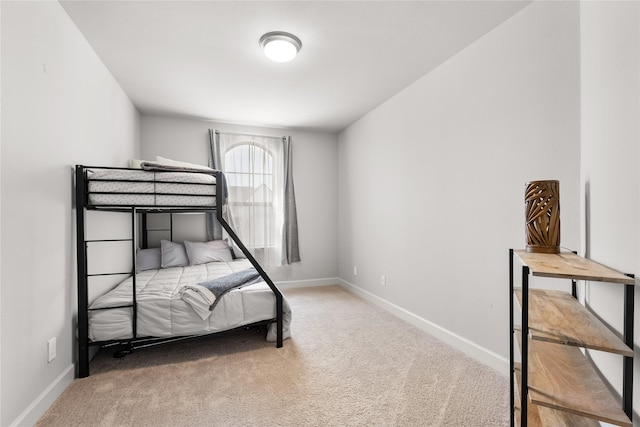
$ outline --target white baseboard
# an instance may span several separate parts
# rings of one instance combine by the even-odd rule
[[[283,289],[294,288],[308,287],[337,285],[341,283],[340,278],[334,277],[332,278],[308,279],[303,280],[283,281],[277,281],[276,284],[279,287]]]
[[[35,425],[45,412],[52,406],[55,401],[71,383],[75,377],[75,368],[74,364],[70,364],[26,409],[10,424],[10,427],[27,426],[31,426]]]
[[[338,283],[346,289],[386,310],[392,314],[420,329],[434,336],[461,351],[479,362],[489,366],[504,376],[509,376],[509,360],[497,354],[486,349],[471,341],[448,330],[404,309],[357,286],[342,279],[338,279]]]

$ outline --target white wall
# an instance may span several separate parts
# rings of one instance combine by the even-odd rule
[[[640,4],[636,2],[582,2],[580,11],[581,25],[581,124],[582,142],[581,185],[582,253],[595,260],[627,273],[640,274],[640,126]],[[623,310],[623,286],[590,282],[585,289],[586,303],[610,326],[622,334]],[[616,390],[621,391],[622,357],[591,350],[590,354]],[[638,313],[640,297],[636,288],[635,343],[640,342],[640,317]],[[634,408],[640,404],[640,389],[637,385],[634,390]],[[640,365],[636,359],[634,376],[638,378]],[[640,421],[636,415],[635,424]]]
[[[289,266],[273,267],[266,269],[273,280],[282,283],[293,282],[298,285],[336,283],[337,271],[337,216],[336,195],[338,183],[337,178],[337,135],[307,131],[252,127],[210,122],[201,120],[171,118],[143,115],[141,121],[142,158],[154,160],[157,155],[183,161],[207,165],[209,140],[208,129],[213,128],[221,131],[236,132],[274,136],[291,135],[293,147],[293,172],[297,206],[301,262]]]
[[[2,101],[1,122],[2,153],[1,164],[1,294],[1,412],[0,425],[31,425],[74,377],[75,353],[75,292],[76,280],[74,211],[72,207],[72,166],[77,163],[125,166],[127,159],[139,155],[139,115],[131,102],[57,2],[1,2]],[[47,340],[57,337],[57,358],[47,364]]]
[[[524,248],[524,190],[526,181],[541,179],[560,179],[562,245],[577,250],[579,243],[579,53],[579,5],[573,2],[535,2],[339,134],[339,277],[376,299],[381,298],[399,311],[453,335],[451,342],[507,372],[508,356],[508,248]],[[386,286],[381,286],[380,275],[386,275]],[[358,276],[353,275],[353,265],[358,266]]]

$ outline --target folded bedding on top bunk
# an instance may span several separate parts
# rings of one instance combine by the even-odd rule
[[[214,176],[206,173],[192,172],[164,172],[143,170],[121,169],[92,169],[87,172],[89,200],[90,204],[116,206],[128,205],[151,206],[215,206],[216,181]]]
[[[181,291],[187,286],[219,278],[248,269],[252,266],[247,259],[237,259],[230,262],[219,261],[190,266],[143,271],[136,275],[137,305],[137,337],[166,337],[213,333],[276,318],[275,295],[264,281],[229,291],[222,295],[208,318],[202,319],[193,307],[181,298]],[[113,289],[90,303],[89,322],[89,338],[94,341],[102,341],[132,338],[132,308],[123,308],[100,310],[95,309],[131,304],[133,278],[129,277]],[[291,311],[285,298],[283,306],[284,339],[290,336],[289,328],[291,317]],[[269,328],[267,339],[275,342],[276,331],[274,322]]]
[[[149,161],[142,161],[140,164],[140,168],[144,170],[153,171],[163,171],[186,172],[192,172],[213,171],[213,169],[206,167],[188,163],[178,162],[176,163],[180,163],[179,165],[162,163]]]

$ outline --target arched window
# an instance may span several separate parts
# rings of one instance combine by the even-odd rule
[[[227,203],[221,207],[221,212],[242,242],[259,262],[265,266],[278,266],[300,261],[298,238],[297,217],[292,173],[291,150],[290,138],[221,132],[209,129],[211,164],[225,173],[228,194]],[[224,238],[224,233],[216,231],[215,216],[207,222],[207,233],[212,238]]]

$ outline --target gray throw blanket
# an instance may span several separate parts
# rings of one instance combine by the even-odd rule
[[[221,296],[234,289],[250,285],[262,281],[260,274],[253,268],[249,268],[216,279],[198,283],[198,285],[205,287],[215,295],[215,300],[208,310],[212,311],[214,309]]]

